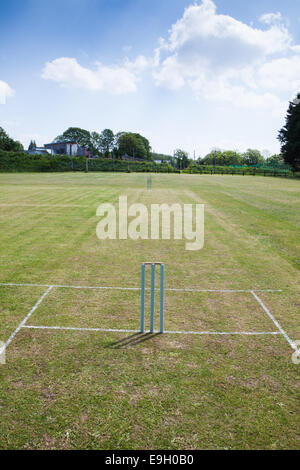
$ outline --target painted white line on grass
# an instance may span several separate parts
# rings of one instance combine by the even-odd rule
[[[20,283],[0,283],[0,286],[4,286],[11,287],[9,286],[15,287],[13,286],[22,287],[50,287],[50,286],[54,287],[54,285],[44,284],[38,284]]]
[[[114,329],[106,328],[108,329],[102,328],[94,328],[74,327],[70,327],[50,326],[44,326],[26,325],[21,326],[24,328],[39,329],[45,329],[60,330],[64,330],[85,331],[106,332],[130,332],[135,333],[140,332],[140,330],[122,329]]]
[[[139,333],[141,330],[122,329],[104,328],[95,328],[73,327],[49,326],[27,325],[23,325],[23,328],[40,329],[63,330],[85,331],[106,332],[122,332]],[[197,335],[279,335],[282,333],[275,331],[277,332],[243,332],[245,331],[237,332],[227,332],[205,331],[173,331],[165,330],[163,334],[174,334]],[[150,330],[146,330],[142,333],[150,333]],[[152,333],[160,333],[160,330],[156,330]]]
[[[41,207],[66,208],[90,208],[90,206],[86,205],[71,205],[65,204],[66,205],[60,204],[54,204],[56,205],[50,204],[28,204],[18,203],[10,204],[2,203],[1,202],[0,207]]]
[[[208,331],[199,331],[201,332],[195,331],[166,331],[163,333],[174,334],[178,334],[199,335],[278,335],[282,333],[278,332],[248,332],[242,331],[232,332],[228,332]]]
[[[18,283],[0,283],[0,286],[10,286],[46,287],[63,288],[86,289],[121,290],[128,290],[139,291],[142,290],[138,287],[130,287],[108,286],[86,286],[78,285],[80,286],[72,285],[40,284]],[[165,291],[186,292],[208,292],[231,293],[249,293],[254,291],[250,289],[238,290],[240,289],[210,289],[178,288],[165,288]],[[282,289],[256,289],[256,292],[282,292]],[[146,288],[146,290],[150,290],[150,288]]]
[[[16,335],[25,324],[30,317],[50,291],[52,290],[53,286],[49,286],[49,287],[46,291],[40,298],[33,307],[27,315],[22,321],[9,338],[5,343],[1,350],[0,349],[0,354],[4,351],[11,342]]]
[[[165,288],[164,291],[185,292],[204,292],[202,293],[208,292],[231,293],[249,293],[253,291],[250,289],[246,290],[222,289],[204,289],[182,288]],[[66,288],[85,289],[89,289],[124,290],[128,290],[139,291],[142,289],[138,287],[129,287],[107,286],[85,286],[63,285],[54,285],[54,287],[59,288]],[[259,292],[282,292],[282,290],[276,290],[269,289],[265,290],[256,290]],[[150,290],[152,289],[146,286],[145,290]]]
[[[90,289],[117,290],[130,290],[137,291],[141,290],[140,288],[136,287],[125,287],[101,286],[84,286],[64,285],[56,285],[53,287],[60,288],[64,288],[83,289]]]
[[[94,289],[121,290],[134,290],[138,291],[141,289],[137,287],[121,287],[115,286],[117,287],[109,286],[87,286],[65,285],[61,285],[51,284],[53,285],[45,284],[39,284],[19,283],[0,283],[0,286],[9,287],[48,287],[52,286],[54,288],[62,288],[83,289]]]
[[[257,295],[254,291],[251,291],[251,292],[254,297],[258,302],[266,313],[276,326],[280,332],[285,338],[286,340],[290,345],[296,352],[299,352],[297,347],[295,343],[291,340],[285,331],[274,317],[266,306],[263,302]]]
[[[187,292],[208,292],[229,293],[249,293],[253,291],[250,289],[246,290],[230,289],[188,289],[190,288],[184,289],[172,288],[168,288],[164,290],[166,291],[170,291]],[[282,292],[282,290],[278,289],[275,290],[271,289],[268,289],[264,290],[256,290],[259,292]]]

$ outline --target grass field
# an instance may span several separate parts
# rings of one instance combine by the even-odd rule
[[[300,305],[300,181],[246,176],[152,175],[153,189],[147,191],[147,174],[65,174],[0,174],[0,340],[5,342],[16,332],[6,350],[6,364],[0,365],[0,449],[299,449],[299,365],[292,363],[293,343],[300,339],[299,319]],[[96,237],[97,207],[104,202],[117,203],[120,195],[128,195],[128,203],[205,203],[205,245],[201,251],[185,251],[185,240],[100,240]],[[225,334],[140,334],[127,332],[75,330],[76,328],[139,329],[140,263],[150,260],[164,261],[166,271],[165,328],[169,331],[219,332]],[[86,288],[91,286],[137,288],[130,290]],[[26,326],[66,327],[71,329],[30,328]],[[31,311],[31,316],[20,330],[19,325]],[[285,335],[272,320],[278,321]],[[32,309],[47,291],[36,309]],[[191,289],[186,292],[170,289]]]

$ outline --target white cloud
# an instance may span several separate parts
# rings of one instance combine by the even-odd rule
[[[261,22],[268,25],[273,24],[277,22],[281,22],[282,20],[282,16],[280,12],[276,12],[278,13],[268,13],[261,15],[261,17],[259,19]]]
[[[161,39],[159,48],[156,52],[158,66],[153,73],[156,85],[176,89],[187,85],[191,87],[197,95],[212,100],[231,102],[236,105],[251,108],[259,108],[264,107],[279,115],[286,105],[281,100],[281,94],[297,88],[299,73],[299,61],[296,55],[300,50],[300,45],[292,45],[292,39],[287,28],[283,23],[281,13],[267,13],[259,18],[267,26],[263,29],[255,28],[226,15],[217,14],[216,6],[212,0],[202,0],[202,4],[195,4],[186,8],[183,15],[171,28],[167,39]]]
[[[145,56],[141,55],[134,60],[136,61],[129,61],[126,57],[124,63],[126,69],[137,75],[141,73],[145,70],[151,65],[150,61],[145,58]]]
[[[122,66],[106,66],[97,61],[95,71],[80,65],[75,58],[66,58],[62,57],[46,63],[42,73],[42,78],[58,82],[62,87],[79,88],[87,89],[97,91],[106,91],[113,94],[124,94],[136,91],[140,73],[147,67],[148,63],[144,56],[139,56],[134,62],[130,62],[127,58]]]
[[[291,46],[291,48],[290,48],[293,52],[300,53],[300,45],[293,45],[295,46]]]
[[[15,93],[13,89],[4,81],[0,80],[0,104],[5,104],[8,97],[10,97],[14,96]]]
[[[202,0],[201,4],[194,4],[185,9],[182,17],[170,27],[167,38],[159,38],[159,45],[153,52],[153,57],[147,58],[141,55],[131,61],[127,58],[119,65],[107,65],[97,62],[93,68],[84,67],[74,58],[61,57],[46,63],[41,76],[45,79],[55,81],[63,87],[78,88],[120,94],[135,92],[142,73],[148,68],[153,68],[154,84],[176,90],[188,85],[197,96],[222,103],[229,102],[237,106],[255,109],[268,109],[275,115],[280,115],[291,95],[300,88],[300,44],[294,44],[280,12],[263,14],[259,19],[263,25],[261,28],[246,24],[228,15],[218,14],[213,0]],[[129,52],[129,47],[124,46],[123,50]]]
[[[267,53],[272,53],[284,50],[289,44],[291,39],[287,30],[283,24],[275,25],[266,30],[256,29],[241,22],[227,15],[220,15],[216,13],[216,7],[212,0],[203,0],[201,5],[193,5],[185,9],[183,17],[176,22],[171,28],[169,36],[168,47],[170,51],[177,51],[184,46],[195,49],[196,53],[202,52],[204,48],[208,46],[211,52],[219,58],[219,53],[220,47],[223,53],[227,43],[233,46],[230,55],[241,57],[245,52],[252,57],[254,50],[256,54],[263,55]]]
[[[300,90],[300,55],[296,56],[292,56],[288,58],[282,58],[273,60],[266,63],[261,66],[258,73],[257,79],[261,87],[276,90],[285,91],[296,90]]]
[[[176,56],[170,56],[164,60],[160,69],[159,72],[154,72],[154,77],[158,85],[165,85],[169,88],[173,89],[177,89],[181,87],[185,84],[185,79],[181,69],[181,65],[177,60]]]
[[[221,77],[218,79],[213,80],[209,83],[205,83],[202,88],[202,96],[207,99],[218,102],[223,102],[221,101],[229,102],[238,106],[250,108],[248,109],[264,108],[272,110],[274,114],[282,113],[286,107],[286,103],[282,103],[280,99],[275,95],[271,93],[258,93],[247,88],[241,85],[233,85],[229,83]],[[195,80],[190,84],[197,94],[201,88],[201,84]]]

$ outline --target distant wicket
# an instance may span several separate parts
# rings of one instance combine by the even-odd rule
[[[147,181],[147,189],[150,190],[152,189],[152,176],[150,176],[152,175],[148,176]]]
[[[163,333],[164,329],[164,264],[160,262],[146,262],[142,263],[141,276],[141,324],[140,331],[144,333],[145,317],[145,285],[146,269],[146,265],[151,265],[151,285],[150,292],[151,290],[150,307],[150,333],[154,333],[154,324],[155,302],[155,269],[156,265],[160,265],[160,329],[160,333]]]

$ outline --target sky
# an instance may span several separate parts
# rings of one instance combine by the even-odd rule
[[[70,126],[100,132],[105,128],[120,131],[138,132],[148,138],[154,152],[170,154],[177,148],[185,149],[190,155],[203,156],[214,148],[244,151],[248,148],[257,148],[266,155],[279,152],[278,131],[284,124],[288,104],[300,90],[300,0],[198,0],[64,0],[12,0],[0,2],[0,124],[13,138],[21,141],[26,148],[32,138],[40,145],[50,142]]]

